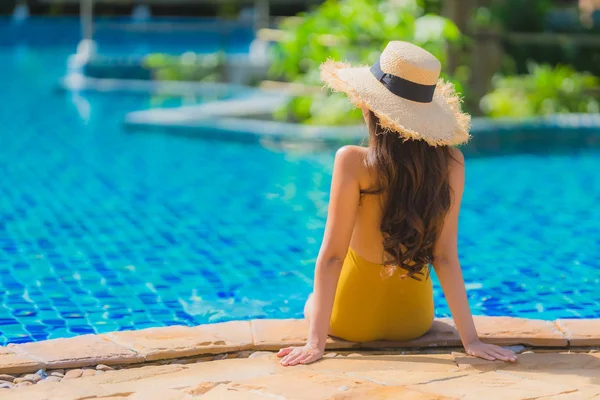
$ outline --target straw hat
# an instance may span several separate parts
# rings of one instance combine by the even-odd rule
[[[397,132],[406,139],[424,140],[432,146],[449,145],[456,145],[467,142],[469,138],[470,116],[462,112],[460,106],[461,99],[456,95],[453,85],[439,78],[441,64],[437,58],[422,48],[406,42],[391,41],[382,53],[378,62],[370,67],[352,67],[348,64],[329,60],[321,65],[321,78],[332,90],[346,93],[357,107],[365,107],[373,111],[380,119],[380,126]]]

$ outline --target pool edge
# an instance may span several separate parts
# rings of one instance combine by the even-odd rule
[[[271,351],[287,346],[304,345],[308,328],[305,321],[296,319],[260,319],[200,325],[195,327],[177,326],[150,328],[134,331],[125,331],[96,335],[86,335],[20,344],[13,344],[0,348],[0,374],[35,372],[40,369],[75,368],[95,366],[100,364],[111,365],[138,364],[166,360],[203,356],[213,356],[244,351]],[[559,348],[569,349],[577,347],[587,347],[600,346],[600,319],[560,320],[551,321],[506,317],[475,316],[475,321],[480,337],[486,342],[501,345],[522,345],[530,347]],[[360,343],[349,342],[334,338],[328,338],[327,350],[435,349],[460,347],[461,343],[451,319],[443,318],[435,320],[431,330],[422,337],[405,342],[383,341]]]

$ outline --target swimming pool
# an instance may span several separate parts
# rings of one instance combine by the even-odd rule
[[[6,41],[7,20],[0,23],[0,72],[5,79],[0,96],[0,344],[175,324],[189,325],[234,319],[300,317],[305,298],[311,290],[313,269],[325,221],[333,150],[293,151],[271,150],[256,145],[206,141],[155,134],[126,133],[122,128],[122,117],[129,111],[202,99],[153,99],[146,96],[99,93],[70,94],[55,91],[55,84],[64,72],[66,56],[74,50],[78,33],[76,27],[53,45],[26,40],[16,44]],[[600,208],[600,153],[583,150],[575,154],[521,155],[467,159],[467,185],[461,217],[460,250],[471,305],[475,314],[519,316],[548,319],[563,317],[600,317],[600,269]],[[437,316],[446,316],[449,312],[436,282]],[[126,53],[131,43],[108,43],[112,49]]]

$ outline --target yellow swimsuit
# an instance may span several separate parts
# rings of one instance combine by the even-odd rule
[[[344,262],[336,293],[331,320],[331,334],[342,339],[359,342],[378,340],[410,340],[423,335],[430,329],[434,316],[433,292],[430,278],[420,281],[410,278],[401,278],[403,269],[398,269],[391,275],[385,273],[386,266],[369,262],[358,255],[350,248]]]

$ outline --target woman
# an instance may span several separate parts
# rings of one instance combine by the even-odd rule
[[[482,343],[478,338],[468,303],[457,250],[457,224],[464,183],[464,158],[460,151],[449,146],[467,142],[470,117],[460,111],[460,102],[451,84],[438,80],[441,66],[436,57],[419,47],[405,42],[391,42],[382,53],[378,62],[370,68],[353,68],[346,64],[329,61],[322,65],[322,79],[334,90],[346,93],[354,104],[362,109],[369,131],[369,147],[346,146],[340,149],[335,158],[328,215],[323,241],[316,264],[314,292],[305,305],[305,315],[309,322],[308,342],[305,346],[283,348],[278,354],[284,366],[310,363],[322,358],[328,334],[351,341],[394,340],[410,340],[426,334],[435,318],[429,267],[433,266],[442,286],[462,342],[468,354],[490,360],[516,361],[514,353],[498,346]]]

